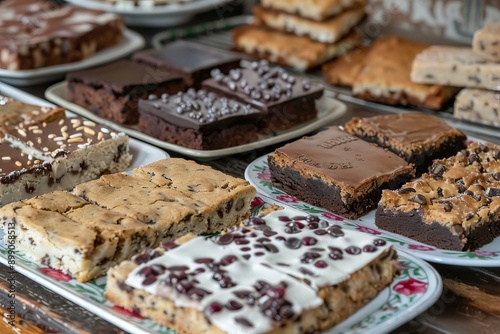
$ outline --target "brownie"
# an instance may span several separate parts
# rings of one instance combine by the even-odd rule
[[[139,100],[139,129],[144,133],[173,144],[200,150],[211,150],[235,146],[255,141],[259,139],[259,128],[258,123],[261,112],[249,105],[218,96],[214,93],[191,88],[185,93],[181,92],[172,96],[164,94],[159,98],[152,96],[147,100]]]
[[[317,114],[316,101],[323,96],[323,87],[304,78],[297,77],[278,67],[270,67],[267,61],[252,62],[249,68],[232,69],[227,76],[217,70],[211,71],[212,78],[203,82],[203,87],[207,90],[250,105],[263,112],[263,121],[261,125],[264,131],[276,131],[288,129],[302,123],[316,118]]]
[[[376,212],[375,222],[378,227],[442,249],[461,251],[473,251],[492,241],[500,234],[500,146],[488,143],[473,142],[464,150],[452,157],[445,159],[435,160],[429,172],[423,175],[421,179],[414,180],[404,185],[398,190],[385,190]]]
[[[0,68],[10,70],[26,70],[79,61],[93,55],[99,51],[118,44],[123,40],[123,32],[124,26],[122,18],[118,15],[111,13],[68,5],[58,5],[50,1],[28,0],[10,0],[0,2]]]
[[[71,73],[67,75],[68,87],[68,99],[101,117],[109,119],[120,124],[136,124],[139,118],[138,105],[139,99],[145,99],[151,94],[160,95],[164,93],[172,94],[184,89],[184,84],[181,76],[165,71],[160,71],[151,67],[128,60],[122,60],[99,67]]]
[[[133,60],[157,68],[173,72],[182,76],[187,86],[191,87],[200,88],[203,80],[210,78],[210,71],[216,67],[223,73],[228,73],[230,69],[238,67],[241,59],[238,56],[194,43],[180,40],[169,43],[161,49],[154,49],[137,52],[133,57]]]
[[[408,162],[414,164],[417,169],[417,173],[425,172],[435,159],[452,156],[465,147],[466,135],[460,131],[451,127],[437,117],[420,113],[403,113],[397,114],[382,115],[364,118],[355,117],[343,125],[344,129],[351,134],[355,135],[367,141],[372,142],[397,154]]]
[[[313,136],[305,137],[277,149],[268,158],[268,162],[273,186],[307,203],[319,206],[348,218],[358,218],[376,207],[383,189],[396,189],[415,175],[414,167],[395,154],[341,130],[337,127],[331,127]]]

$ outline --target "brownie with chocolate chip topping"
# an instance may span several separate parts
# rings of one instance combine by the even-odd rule
[[[159,97],[152,96],[147,100],[139,100],[139,129],[144,133],[170,143],[198,150],[210,150],[226,148],[253,142],[259,140],[259,122],[262,112],[249,105],[218,96],[212,92],[190,88],[186,93],[180,92],[174,95],[163,94]]]
[[[68,89],[68,99],[99,116],[120,124],[136,124],[139,118],[138,103],[139,99],[146,99],[151,94],[160,95],[164,93],[173,94],[185,88],[182,77],[171,72],[151,67],[128,60],[122,60],[95,68],[73,72],[67,75]]]
[[[109,271],[105,297],[115,304],[138,313],[180,333],[320,333],[340,323],[366,304],[391,283],[397,272],[397,254],[390,244],[375,236],[342,227],[313,214],[306,214],[296,209],[271,206],[258,215],[244,221],[242,226],[232,229],[221,235],[210,237],[192,237],[174,242],[163,243],[159,248],[146,250],[129,261],[125,261]]]
[[[376,207],[384,188],[395,189],[412,178],[415,173],[414,167],[395,154],[389,151],[367,142],[336,127],[331,127],[312,136],[302,138],[276,149],[268,158],[269,168],[273,186],[303,201],[326,209],[348,218],[358,218]]]
[[[398,190],[384,190],[376,212],[375,222],[378,227],[442,249],[462,251],[473,251],[487,244],[500,235],[500,146],[488,143],[473,142],[465,149],[450,158],[435,160],[428,173],[423,174],[421,179],[417,179],[404,185]]]
[[[266,131],[276,131],[288,129],[307,121],[314,119],[317,115],[317,108],[316,104],[323,96],[323,87],[304,78],[294,76],[281,68],[269,66],[267,61],[252,62],[249,68],[232,69],[227,76],[218,70],[212,70],[212,78],[204,81],[202,85],[204,89],[250,105],[263,113],[263,120],[261,127]]]

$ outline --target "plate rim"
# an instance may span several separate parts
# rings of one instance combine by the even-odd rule
[[[203,159],[210,159],[222,157],[234,154],[242,153],[275,144],[304,135],[318,129],[343,116],[347,110],[347,106],[342,102],[332,97],[327,96],[335,105],[335,110],[329,112],[321,118],[317,118],[310,122],[302,125],[296,129],[289,130],[277,135],[250,143],[223,149],[213,150],[197,150],[166,142],[145,134],[137,130],[124,127],[109,120],[100,117],[92,113],[88,110],[66,99],[67,85],[67,81],[62,81],[47,88],[45,92],[45,97],[56,104],[82,116],[105,125],[116,130],[124,132],[130,136],[149,143],[150,144],[194,158]]]
[[[344,219],[340,223],[346,222],[367,227],[368,229],[377,231],[383,237],[391,239],[391,243],[395,246],[398,251],[411,252],[412,255],[423,260],[437,263],[458,266],[493,267],[500,267],[500,250],[490,252],[495,252],[494,258],[484,259],[476,257],[471,258],[459,257],[459,255],[471,254],[476,252],[455,251],[440,249],[434,246],[419,242],[396,233],[389,232],[372,226],[367,226],[362,219],[364,216],[360,219]],[[249,163],[245,169],[244,178],[253,186],[257,189],[257,194],[275,203],[284,204],[295,208],[301,210],[292,204],[281,201],[271,194],[254,178],[252,169],[258,164],[263,163],[272,152],[261,156]],[[421,245],[425,247],[431,247],[433,250],[427,250],[409,249],[404,247],[410,243],[413,245]],[[299,200],[298,201],[299,204],[304,204],[322,212],[330,212],[330,211]],[[440,252],[446,252],[449,254],[443,254]],[[374,213],[373,209],[369,214]]]

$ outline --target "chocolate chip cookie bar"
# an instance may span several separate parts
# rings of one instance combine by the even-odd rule
[[[378,227],[442,249],[461,251],[473,251],[487,244],[500,235],[500,146],[475,142],[470,144],[467,148],[456,155],[447,159],[436,160],[428,172],[419,179],[407,183],[397,190],[384,190],[382,197],[377,209],[375,222]]]
[[[395,154],[341,130],[337,127],[331,127],[313,136],[305,137],[276,149],[268,158],[269,169],[273,186],[307,203],[322,207],[345,217],[356,219],[377,207],[383,188],[396,189],[415,175],[414,167]]]
[[[414,164],[418,173],[426,172],[428,168],[432,163],[434,159],[445,158],[453,155],[465,148],[466,135],[460,131],[451,127],[435,116],[419,113],[403,113],[399,114],[389,114],[363,118],[355,117],[344,124],[345,131],[358,137],[366,141],[374,143],[395,153],[404,159],[409,163]]]
[[[340,57],[326,63],[322,67],[323,77],[325,81],[333,85],[352,87],[356,79],[356,78],[363,68],[364,59],[370,50],[370,47],[359,47]]]
[[[296,14],[299,16],[308,18],[314,20],[321,21],[330,17],[338,14],[359,3],[359,0],[333,0],[313,1],[291,0],[263,0],[260,2],[263,7],[291,14]]]
[[[460,91],[460,93],[456,96],[453,115],[458,118],[470,121],[489,125],[500,126],[500,92],[491,91],[482,89],[465,88]]]
[[[487,25],[481,29],[477,30],[474,35],[472,44],[473,50],[476,54],[495,62],[500,62],[500,20]]]
[[[109,271],[105,295],[111,302],[150,318],[158,323],[182,333],[319,333],[341,322],[367,303],[389,284],[397,273],[395,250],[383,240],[361,232],[345,229],[321,219],[294,209],[286,208],[248,219],[241,228],[233,229],[225,234],[211,238],[197,237],[183,243],[164,243],[161,248],[147,250],[130,261],[126,261]]]

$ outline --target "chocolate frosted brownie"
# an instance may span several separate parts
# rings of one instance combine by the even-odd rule
[[[489,24],[475,32],[472,43],[473,51],[477,54],[492,61],[500,62],[500,20]]]
[[[315,118],[317,114],[316,102],[323,96],[323,87],[306,79],[294,76],[281,68],[269,66],[268,62],[264,60],[257,62],[252,62],[249,68],[232,69],[227,76],[216,70],[212,71],[212,78],[203,82],[203,87],[207,90],[250,105],[263,113],[262,128],[266,131],[275,131],[287,129]]]
[[[449,126],[438,118],[434,116],[420,113],[402,113],[363,118],[355,117],[343,125],[345,131],[369,142],[372,142],[397,154],[408,162],[415,165],[418,173],[426,172],[434,159],[448,157],[454,155],[460,150],[465,148],[466,135],[461,132]]]
[[[281,11],[274,10],[258,5],[253,8],[254,19],[254,23],[261,24],[280,31],[289,32],[301,36],[306,36],[313,40],[324,43],[334,43],[339,40],[344,36],[356,25],[362,20],[365,15],[365,1],[360,1],[359,3],[336,16],[332,17],[320,22]]]
[[[485,124],[489,125],[500,126],[500,92],[481,89],[465,88],[460,91],[455,100],[453,115],[458,118],[466,120]]]
[[[210,71],[216,67],[223,73],[227,74],[229,70],[238,67],[241,59],[235,55],[190,42],[186,41],[174,41],[159,49],[155,49],[137,52],[133,57],[133,60],[156,68],[175,73],[182,76],[186,85],[190,87],[200,88],[202,80],[210,78]]]
[[[311,137],[304,137],[277,149],[268,158],[269,167],[273,186],[308,203],[319,206],[348,218],[358,218],[376,207],[384,188],[395,189],[415,175],[414,167],[395,154],[341,130],[337,127],[331,127]]]
[[[110,301],[124,308],[135,311],[181,333],[319,333],[341,322],[367,303],[389,284],[397,273],[397,256],[395,250],[383,240],[361,232],[349,230],[294,209],[287,208],[246,220],[243,227],[214,238],[196,237],[184,243],[168,243],[159,248],[147,250],[130,261],[126,261],[109,271],[105,295]]]
[[[472,251],[490,242],[500,234],[500,146],[475,142],[456,155],[447,159],[435,160],[428,173],[424,174],[421,178],[403,185],[399,190],[388,190],[384,191],[376,213],[376,225],[380,228],[393,232],[442,249]]]
[[[414,59],[411,70],[411,80],[418,83],[437,84],[460,87],[481,88],[495,90],[500,90],[500,64],[489,60],[477,54],[469,47],[464,47],[442,46],[435,45],[421,51]]]
[[[73,192],[53,192],[27,200],[12,203],[0,208],[0,221],[5,229],[14,228],[16,232],[16,248],[32,260],[63,271],[81,281],[86,281],[102,276],[109,267],[129,258],[145,247],[157,247],[163,239],[169,240],[178,238],[187,233],[215,233],[237,224],[249,216],[250,203],[255,195],[255,190],[247,182],[183,159],[165,159],[135,169],[133,175],[121,174],[104,175],[98,180],[77,185]]]
[[[292,67],[300,71],[306,71],[324,63],[329,60],[346,53],[361,43],[361,36],[356,30],[349,33],[334,43],[323,43],[316,41],[304,36],[297,36],[293,34],[271,29],[264,26],[252,25],[244,25],[233,30],[233,48],[237,50],[259,58],[267,59],[271,62]]]
[[[69,73],[67,77],[68,85],[68,99],[101,117],[109,119],[120,124],[136,124],[139,118],[138,105],[139,99],[145,99],[151,94],[160,95],[164,93],[173,94],[184,89],[184,84],[181,76],[131,61],[121,60],[101,67]]]
[[[394,36],[386,36],[376,40],[365,57],[363,67],[353,82],[353,95],[362,99],[375,101],[390,104],[395,104],[419,106],[431,109],[440,109],[458,92],[457,88],[434,85],[415,84],[410,78],[413,60],[417,54],[428,47],[428,45]]]
[[[19,70],[32,69],[78,61],[88,57],[105,48],[119,44],[122,40],[124,26],[121,17],[115,14],[67,5],[57,6],[48,1],[30,0],[8,0],[0,3],[0,68],[10,70]]]
[[[201,90],[196,91],[192,88],[185,93],[180,93],[170,96],[164,94],[159,98],[152,96],[147,100],[139,100],[139,129],[144,133],[173,144],[200,150],[213,150],[245,144],[259,139],[260,128],[258,122],[261,118],[261,112],[250,106]]]

